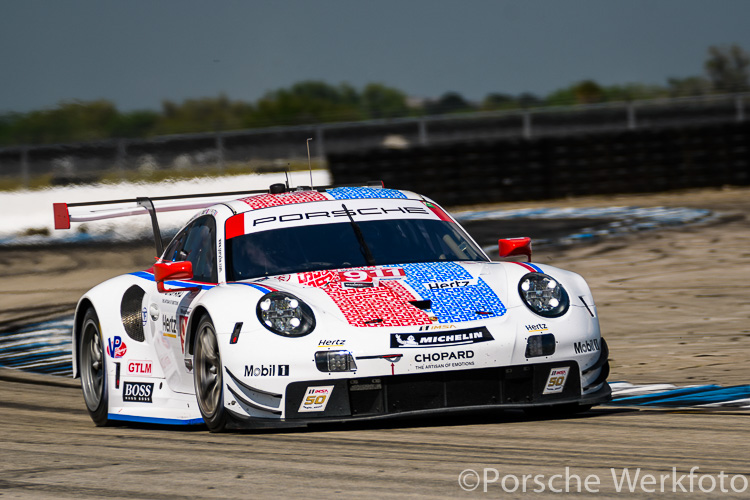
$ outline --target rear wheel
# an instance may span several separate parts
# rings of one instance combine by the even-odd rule
[[[211,432],[219,432],[223,431],[228,420],[228,414],[224,407],[222,365],[218,343],[214,327],[209,317],[204,316],[199,323],[195,340],[194,357],[194,383],[196,396],[201,414],[206,424]]]
[[[104,354],[103,341],[98,318],[93,308],[89,308],[86,312],[83,320],[79,347],[80,373],[82,390],[87,409],[92,419],[97,426],[105,426],[109,423],[108,418],[108,392],[106,370],[106,362]]]

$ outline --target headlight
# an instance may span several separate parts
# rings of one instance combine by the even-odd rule
[[[525,304],[535,313],[548,318],[558,317],[564,314],[569,308],[569,299],[567,293],[560,283],[550,276],[540,273],[528,273],[520,280],[518,288],[519,293]]]
[[[276,291],[265,294],[258,303],[256,310],[258,318],[263,325],[272,332],[283,336],[298,337],[309,334],[315,327],[315,319],[311,308],[300,299],[288,293]]]

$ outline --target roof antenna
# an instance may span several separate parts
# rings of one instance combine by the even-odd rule
[[[286,188],[288,192],[290,190],[289,175],[289,162],[285,171],[286,181]]]
[[[310,186],[311,190],[314,190],[312,173],[311,162],[309,143],[312,139],[313,138],[308,138],[306,142],[307,147],[308,161],[310,176]]]

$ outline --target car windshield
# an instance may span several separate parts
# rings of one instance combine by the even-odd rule
[[[353,226],[350,222],[341,222],[270,230],[237,236],[228,240],[227,249],[227,281],[236,281],[259,277],[319,270],[369,266],[365,251],[360,244]],[[358,224],[375,265],[390,265],[423,262],[444,261],[487,261],[486,257],[456,224],[440,220],[398,219],[360,222]]]

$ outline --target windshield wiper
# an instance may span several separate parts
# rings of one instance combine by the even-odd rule
[[[346,213],[349,219],[355,234],[360,245],[360,250],[366,261],[369,266],[373,266],[376,265],[375,260],[372,255],[370,250],[365,240],[362,232],[358,224],[354,220],[351,214],[347,208],[343,203],[342,207]]]

